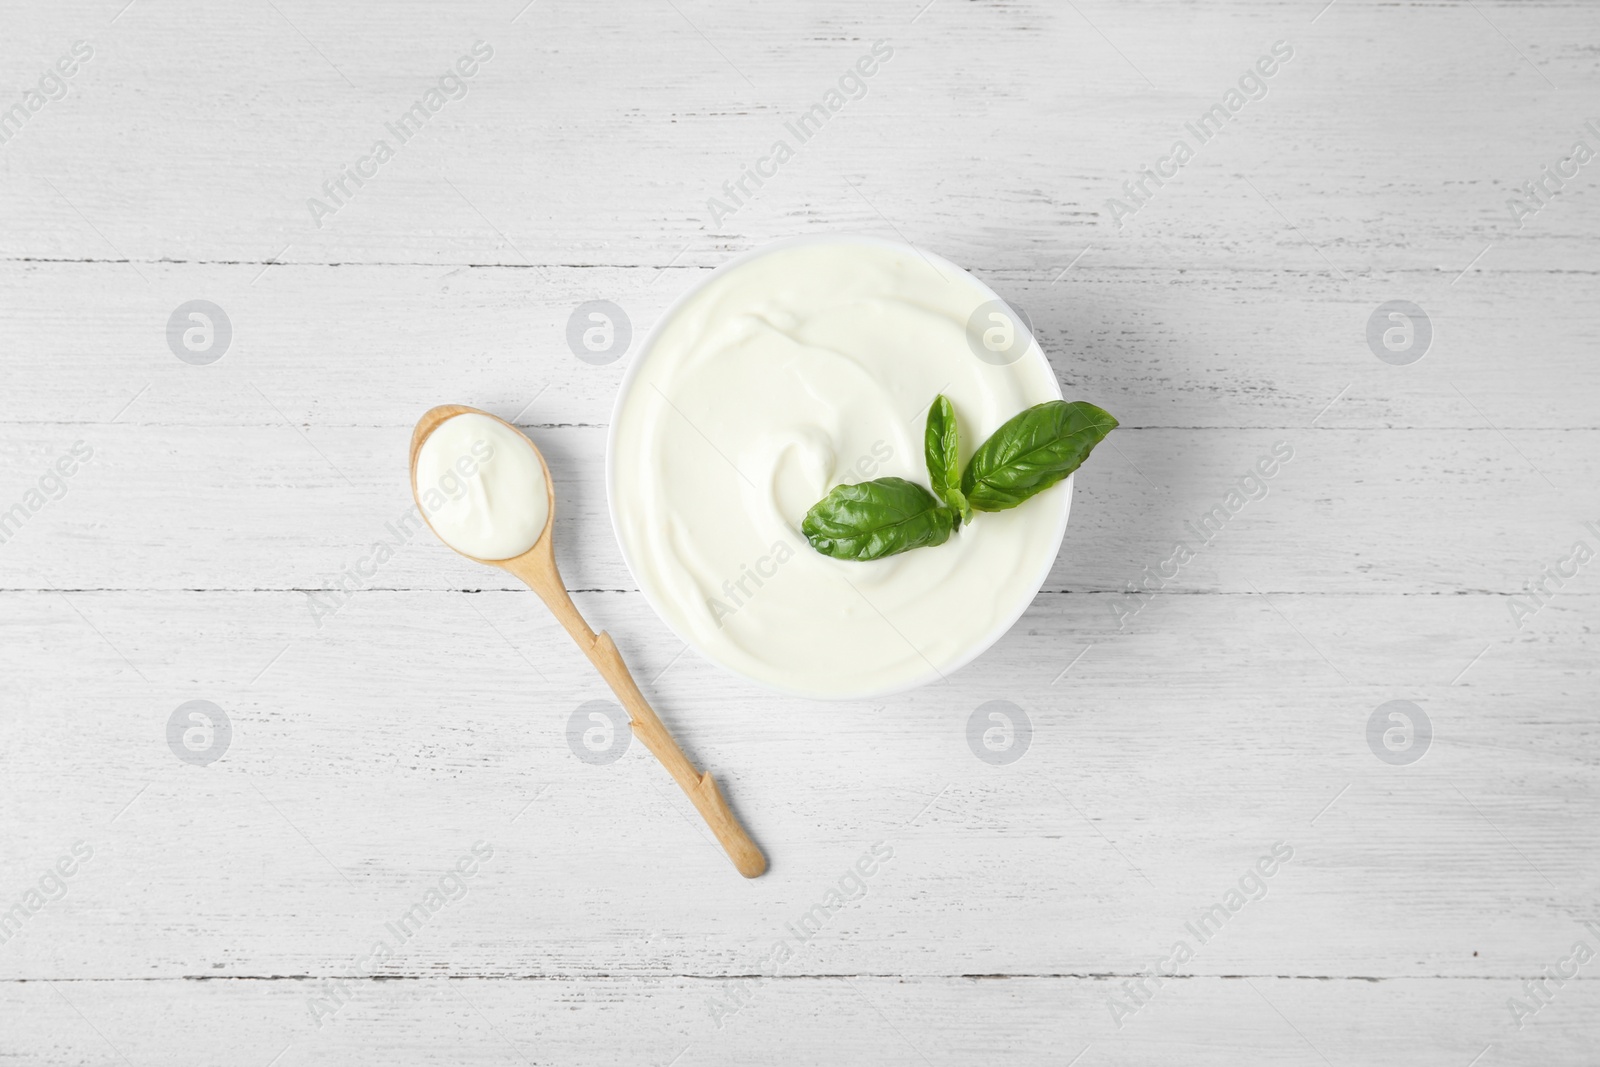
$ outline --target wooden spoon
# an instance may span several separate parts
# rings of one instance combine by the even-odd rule
[[[631,730],[660,761],[696,807],[742,876],[756,878],[768,869],[765,857],[738,821],[709,773],[702,774],[690,762],[639,690],[611,637],[606,632],[594,633],[573,604],[559,573],[553,553],[554,491],[548,468],[538,448],[517,428],[488,413],[463,405],[443,405],[429,410],[419,419],[413,434],[410,451],[411,482],[418,509],[426,520],[428,513],[416,491],[417,458],[425,440],[441,423],[459,414],[477,414],[495,418],[524,438],[537,457],[543,471],[549,503],[545,528],[532,548],[518,556],[501,560],[467,558],[508,571],[533,589],[602,675],[629,713]]]

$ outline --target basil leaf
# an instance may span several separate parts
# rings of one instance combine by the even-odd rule
[[[813,549],[833,558],[861,561],[875,560],[915,548],[945,543],[960,517],[944,506],[924,487],[898,477],[886,477],[863,483],[838,486],[808,511],[800,527]]]
[[[959,430],[953,407],[949,399],[940,393],[930,406],[925,428],[925,459],[934,494],[960,515],[961,520],[971,522],[972,510],[960,488],[961,474],[959,462]]]
[[[1051,401],[1027,409],[1003,424],[973,455],[964,474],[961,487],[973,509],[981,511],[998,511],[1012,508],[1063,480],[1083,463],[1092,450],[1118,424],[1116,419],[1097,406],[1084,402]]]

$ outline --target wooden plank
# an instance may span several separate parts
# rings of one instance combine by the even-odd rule
[[[582,14],[538,4],[515,22],[505,12],[402,4],[378,16],[359,6],[336,12],[294,4],[243,11],[151,6],[106,25],[80,7],[39,14],[1,56],[17,71],[41,71],[76,38],[93,37],[97,57],[7,146],[9,212],[0,252],[13,258],[332,262],[704,264],[783,235],[845,228],[904,235],[981,267],[1057,271],[1089,245],[1103,264],[1300,270],[1336,279],[1407,267],[1454,276],[1492,244],[1478,270],[1594,269],[1594,210],[1577,189],[1519,229],[1505,200],[1580,137],[1597,71],[1584,8],[1552,3],[1497,7],[1493,17],[1455,6],[1333,10],[1313,24],[1302,2],[1235,3],[1199,14],[1176,2],[1135,14],[1108,8],[945,6],[918,17],[830,0],[790,12],[658,5]],[[1297,52],[1268,82],[1267,98],[1247,104],[1193,159],[1118,231],[1106,205],[1281,40]],[[707,205],[880,39],[897,52],[812,140],[739,212],[715,224]],[[467,87],[405,144],[385,130],[478,40],[496,49]],[[386,136],[396,156],[319,228],[306,202]],[[81,168],[85,142],[96,147],[95,170]]]
[[[876,840],[895,856],[794,967],[805,974],[1128,973],[1164,953],[1279,840],[1295,850],[1266,890],[1193,961],[1197,973],[1485,977],[1535,974],[1565,943],[1600,875],[1594,856],[1570,843],[1600,812],[1592,773],[1599,736],[1587,708],[1596,673],[1591,595],[1553,601],[1520,638],[1483,648],[1501,598],[1389,596],[1175,596],[1107,639],[1095,596],[1045,596],[998,648],[944,684],[871,705],[774,698],[681,651],[634,593],[579,596],[594,625],[611,628],[686,749],[714,772],[774,862],[771,875],[748,885],[735,877],[662,771],[636,746],[608,767],[581,763],[568,746],[570,716],[605,690],[529,594],[371,593],[311,635],[296,593],[7,593],[3,674],[12,681],[7,857],[17,893],[78,837],[100,850],[62,901],[46,908],[0,958],[8,977],[92,977],[323,973],[347,963],[479,840],[495,849],[464,901],[408,948],[402,973],[747,974]],[[181,763],[166,746],[167,720],[188,699],[214,700],[235,724],[226,757],[204,768]],[[1410,767],[1382,763],[1368,746],[1368,717],[1392,699],[1417,701],[1433,723],[1431,749]],[[980,761],[966,738],[970,717],[997,698],[1023,707],[1035,731],[1022,759],[1003,767]],[[674,867],[673,885],[647,874]]]
[[[1249,591],[1519,594],[1580,540],[1600,552],[1600,510],[1585,507],[1583,489],[1600,478],[1600,436],[1593,431],[1463,429],[1349,430],[1316,428],[1119,430],[1079,474],[1073,517],[1047,589],[1126,592],[1130,582],[1180,592]],[[0,424],[0,454],[6,458],[6,505],[28,499],[43,473],[77,441],[94,450],[58,499],[31,498],[42,505],[0,549],[0,584],[13,589],[159,589],[520,588],[511,577],[460,559],[415,523],[405,465],[409,427],[304,426],[296,422],[228,427]],[[635,589],[613,537],[603,486],[605,429],[556,425],[531,429],[550,463],[558,494],[557,552],[569,589]],[[893,447],[907,477],[923,478],[917,443],[905,427]],[[1282,442],[1294,453],[1269,479],[1255,477],[1256,464]],[[1565,587],[1593,592],[1592,575],[1581,567]],[[390,545],[394,555],[378,565],[375,545]],[[1194,558],[1170,563],[1181,540]]]
[[[333,425],[410,427],[422,411],[441,402],[462,401],[532,422],[606,425],[623,374],[659,315],[706,271],[689,269],[372,267],[145,265],[150,284],[115,263],[35,263],[0,277],[0,298],[11,311],[0,324],[9,370],[6,421],[180,425]],[[1055,270],[995,271],[936,241],[930,246],[970,266],[1027,313],[1068,394],[1096,400],[1130,427],[1574,429],[1597,427],[1592,398],[1600,388],[1600,372],[1590,354],[1600,342],[1592,272],[1500,273],[1459,285],[1419,272],[1383,272],[1350,286],[1297,271],[1126,269],[1085,261],[1057,283]],[[1430,353],[1408,367],[1381,363],[1367,344],[1367,322],[1380,305],[1397,298],[1420,304],[1434,332]],[[223,307],[234,333],[225,355],[207,367],[181,363],[167,346],[166,325],[175,308],[199,297]],[[582,362],[568,348],[567,322],[581,303],[602,298],[623,308],[634,336],[626,354],[607,366]],[[86,315],[83,293],[91,291],[95,313]]]
[[[838,1063],[858,1060],[893,1065],[989,1062],[1090,1065],[1195,1064],[1229,1067],[1246,1057],[1258,1062],[1325,1067],[1327,1063],[1448,1066],[1472,1061],[1533,1065],[1582,1061],[1592,1046],[1593,982],[1571,981],[1520,1031],[1511,1026],[1505,1001],[1524,992],[1510,979],[1462,981],[1303,981],[1205,978],[1171,982],[1118,1030],[1104,1004],[1121,979],[1012,977],[1000,980],[861,978],[815,980],[598,979],[527,981],[430,976],[408,981],[352,983],[344,1006],[318,1029],[308,1008],[324,985],[318,979],[0,984],[0,1009],[18,1022],[8,1050],[35,1063],[79,1064],[162,1061],[175,1043],[206,1062],[335,1064],[364,1059],[428,1064],[599,1063],[627,1059],[652,1063]],[[717,1006],[738,997],[744,1006],[717,1028]]]

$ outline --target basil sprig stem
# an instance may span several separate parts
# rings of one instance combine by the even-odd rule
[[[953,510],[959,512],[962,522],[971,522],[972,508],[961,488],[961,471],[959,457],[959,433],[955,412],[949,399],[941,394],[937,396],[930,406],[925,429],[925,458],[933,492]]]

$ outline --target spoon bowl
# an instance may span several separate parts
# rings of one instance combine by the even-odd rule
[[[737,819],[710,773],[700,772],[684,754],[639,689],[608,632],[594,632],[575,607],[565,587],[555,561],[553,528],[556,510],[554,487],[547,464],[537,446],[513,425],[489,413],[465,405],[443,405],[428,410],[417,422],[410,445],[410,481],[419,512],[438,535],[417,487],[418,456],[427,440],[443,423],[456,416],[469,414],[489,417],[514,433],[533,451],[542,472],[547,501],[546,522],[530,549],[506,559],[484,559],[450,547],[468,559],[510,572],[534,590],[610,686],[630,715],[630,728],[675,779],[707,823],[740,874],[750,879],[762,875],[768,866],[765,857]]]

